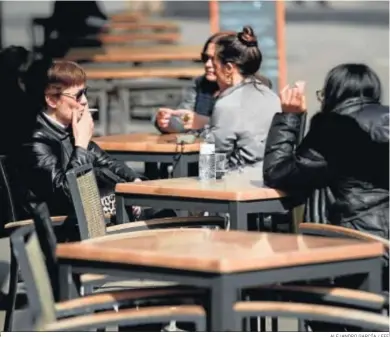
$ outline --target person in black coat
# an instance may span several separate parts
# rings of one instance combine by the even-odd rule
[[[42,202],[47,202],[51,215],[73,215],[73,207],[66,175],[72,169],[89,164],[93,166],[101,198],[102,206],[105,213],[112,215],[116,214],[114,191],[117,182],[130,182],[145,179],[141,175],[121,161],[116,160],[100,148],[96,143],[91,140],[94,127],[88,104],[85,72],[78,64],[68,61],[50,61],[42,60],[34,63],[30,68],[26,77],[26,86],[27,92],[36,106],[41,105],[41,109],[37,111],[35,122],[29,137],[10,158],[17,172],[19,184],[25,188],[24,201],[26,205]],[[168,210],[159,212],[152,210],[143,210],[139,207],[132,207],[129,211],[130,220],[154,217],[175,216],[175,212]]]
[[[372,234],[388,240],[389,236],[389,107],[381,104],[381,83],[375,72],[365,64],[341,64],[332,69],[327,75],[323,89],[316,92],[321,104],[321,111],[312,118],[309,131],[299,146],[295,149],[296,140],[300,127],[300,114],[305,111],[305,99],[301,85],[281,91],[282,113],[275,114],[266,144],[263,174],[264,182],[267,186],[283,190],[293,195],[310,195],[315,189],[328,188],[334,196],[334,201],[327,210],[330,223]],[[388,289],[389,284],[388,261],[388,251],[384,259],[383,287]]]
[[[296,141],[299,134],[301,120],[300,115],[306,111],[304,89],[301,83],[292,88],[287,88],[281,93],[282,113],[275,114],[266,144],[263,172],[264,182],[267,186],[283,190],[292,195],[309,196],[317,189],[327,189],[333,196],[333,202],[322,206],[326,208],[328,219],[331,224],[366,232],[389,240],[389,107],[381,104],[381,83],[374,71],[364,64],[341,64],[332,69],[327,75],[323,89],[316,92],[322,108],[312,119],[309,131],[299,146],[295,148]],[[354,275],[334,280],[336,286],[359,288],[363,282],[361,277]],[[384,290],[389,290],[389,270],[388,251],[383,259],[382,285]],[[310,322],[313,331],[342,331],[332,325]]]
[[[44,43],[44,55],[48,58],[52,57],[59,58],[63,57],[71,47],[97,47],[101,46],[101,42],[95,37],[106,30],[105,26],[107,22],[108,18],[101,10],[97,1],[54,1],[53,14],[46,23],[48,31],[56,32],[55,37],[51,34],[45,38],[47,39]]]
[[[30,120],[29,119],[30,115],[28,110],[32,107],[24,90],[23,81],[23,74],[27,66],[28,68],[30,57],[30,52],[22,46],[10,46],[0,51],[0,90],[1,112],[0,135],[0,155],[7,155],[13,151],[15,147],[26,134]]]

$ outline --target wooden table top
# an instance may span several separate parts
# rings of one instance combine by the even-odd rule
[[[125,79],[166,78],[175,79],[184,78],[191,79],[200,76],[204,74],[204,69],[201,67],[192,66],[190,67],[159,67],[141,68],[137,67],[117,68],[86,68],[84,69],[89,80],[114,79]]]
[[[118,183],[115,190],[117,193],[168,196],[177,197],[207,199],[233,201],[244,201],[261,200],[276,199],[286,196],[282,191],[269,188],[263,186],[261,172],[258,175],[246,173],[247,174],[231,173],[219,180],[209,181],[201,181],[196,177],[175,178],[169,179],[154,180],[131,183]]]
[[[174,31],[178,31],[180,27],[177,22],[171,21],[150,21],[130,22],[126,22],[118,21],[120,22],[110,21],[105,26],[111,30],[124,30],[129,31],[148,30],[146,29],[155,30],[161,30],[166,31],[170,30]]]
[[[193,46],[177,45],[154,45],[152,46],[109,46],[102,48],[72,48],[64,57],[64,59],[73,61],[86,60],[96,62],[131,62],[166,61],[173,61],[177,60],[186,61],[199,60],[202,46],[197,45]]]
[[[358,240],[318,237],[289,234],[259,233],[239,231],[217,231],[205,229],[169,229],[167,230],[155,230],[106,236],[96,239],[80,242],[61,244],[57,245],[57,257],[65,259],[70,259],[119,263],[132,265],[162,267],[175,269],[222,273],[230,273],[255,270],[264,270],[276,268],[378,257],[383,255],[383,244],[376,242],[366,242]]]
[[[135,42],[144,41],[155,42],[178,43],[181,38],[181,34],[178,32],[118,32],[111,32],[107,33],[103,33],[96,36],[96,39],[105,44],[113,44],[111,43],[119,44]]]
[[[127,22],[129,21],[134,22],[138,22],[143,19],[144,21],[147,17],[147,15],[143,13],[139,12],[131,11],[126,11],[118,13],[117,13],[110,16],[109,18],[111,22]]]
[[[139,152],[162,153],[175,153],[179,152],[186,153],[190,153],[199,152],[200,146],[200,140],[198,139],[192,144],[186,144],[182,146],[176,144],[176,134],[168,134],[164,135],[151,133],[135,133],[131,134],[114,135],[98,137],[93,139],[103,150],[108,151]]]

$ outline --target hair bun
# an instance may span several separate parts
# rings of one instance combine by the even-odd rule
[[[244,26],[242,32],[238,33],[238,38],[242,43],[248,47],[256,47],[258,46],[257,39],[251,26]]]

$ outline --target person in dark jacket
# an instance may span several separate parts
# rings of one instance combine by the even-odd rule
[[[195,79],[194,84],[185,94],[183,100],[177,108],[180,109],[191,110],[201,115],[209,117],[211,115],[219,89],[217,83],[212,60],[215,50],[215,44],[216,40],[225,35],[234,34],[234,32],[219,32],[209,37],[205,44],[201,53],[201,60],[204,65],[205,74]],[[161,116],[164,115],[169,108],[161,108],[157,113],[154,122],[157,129],[163,133],[168,133],[183,132],[184,130],[181,120],[175,116],[172,116],[170,124],[166,127],[161,126],[159,122]]]
[[[13,161],[17,168],[21,186],[26,186],[27,192],[26,201],[30,203],[43,201],[48,204],[51,215],[68,215],[74,213],[70,194],[65,174],[70,170],[88,164],[93,166],[100,192],[104,211],[110,215],[115,215],[114,190],[116,182],[130,182],[143,179],[138,173],[123,163],[114,159],[91,140],[93,133],[93,120],[90,113],[86,93],[86,75],[83,69],[74,62],[64,61],[49,62],[45,61],[37,61],[30,70],[30,76],[34,75],[34,81],[28,82],[27,91],[33,96],[38,97],[41,101],[43,109],[39,112],[30,139],[24,143],[14,157]],[[133,218],[138,218],[141,214],[141,208],[133,207],[131,211]],[[174,216],[173,212],[168,212],[170,216]],[[33,88],[29,87],[34,84]]]
[[[95,37],[106,30],[105,26],[109,18],[100,10],[98,1],[54,1],[53,13],[47,23],[46,30],[56,32],[56,36],[52,37],[53,33],[49,35],[44,43],[44,53],[46,57],[60,58],[64,56],[71,47],[97,47],[101,46],[101,41]]]
[[[215,41],[221,37],[229,34],[233,34],[233,32],[219,32],[214,34],[206,41],[201,54],[201,59],[204,65],[205,73],[203,76],[196,78],[193,85],[184,95],[183,101],[179,104],[178,109],[184,109],[194,111],[203,116],[209,117],[211,115],[219,89],[217,84],[213,66],[211,60],[214,55],[215,47]],[[176,116],[172,116],[168,126],[162,126],[159,120],[168,112],[172,110],[168,108],[162,108],[158,110],[153,122],[156,128],[163,134],[172,133],[184,132],[186,131],[180,118]],[[171,165],[166,163],[161,163],[158,175],[161,178],[168,178],[168,167]],[[198,174],[198,164],[192,164],[190,167],[190,175],[194,176]],[[149,165],[148,170],[149,170],[148,175],[154,175],[153,171],[155,168]]]
[[[282,113],[275,114],[266,144],[263,172],[264,183],[268,186],[286,191],[292,195],[305,193],[309,196],[313,190],[328,187],[335,199],[328,211],[329,223],[369,233],[385,239],[389,239],[389,107],[381,105],[381,83],[374,71],[364,64],[341,64],[332,69],[327,76],[323,90],[318,90],[317,95],[321,103],[321,111],[312,118],[310,129],[300,145],[294,151],[294,145],[300,129],[300,114],[305,111],[303,90],[300,85],[281,91]],[[383,287],[389,289],[388,251],[384,259]],[[348,284],[354,288],[354,281],[349,280]]]
[[[29,124],[29,115],[27,110],[31,108],[26,96],[22,82],[23,74],[29,63],[30,56],[30,52],[23,47],[19,46],[10,46],[0,51],[0,98],[2,110],[0,128],[0,154],[7,155],[13,151],[22,138],[26,133],[25,129]]]

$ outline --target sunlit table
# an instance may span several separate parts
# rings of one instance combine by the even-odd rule
[[[265,187],[261,181],[262,175],[260,170],[255,174],[245,174],[233,173],[226,175],[223,179],[203,182],[196,177],[177,178],[146,181],[131,183],[120,183],[116,185],[116,206],[118,223],[124,223],[129,222],[125,206],[136,205],[157,208],[168,208],[178,210],[219,212],[230,214],[230,229],[248,230],[247,215],[257,213],[280,213],[284,214],[289,211],[295,206],[290,198],[281,191]],[[291,227],[289,232],[294,232]]]
[[[106,236],[96,239],[73,243],[59,244],[57,248],[57,257],[60,264],[60,285],[62,300],[69,299],[71,295],[70,273],[98,273],[132,279],[143,279],[173,282],[208,289],[211,297],[210,322],[209,331],[226,331],[235,329],[233,306],[236,301],[241,300],[241,291],[246,288],[277,283],[283,283],[336,277],[345,275],[362,274],[367,276],[367,290],[378,294],[381,289],[381,257],[383,253],[383,245],[378,242],[367,242],[356,240],[307,236],[289,234],[255,233],[232,231],[216,231],[204,229],[172,229],[168,230],[153,230]]]
[[[129,161],[151,163],[168,163],[173,164],[173,177],[188,177],[188,165],[191,163],[197,163],[199,159],[199,153],[200,143],[199,139],[192,144],[183,144],[185,145],[176,144],[176,134],[171,134],[165,135],[149,133],[135,133],[131,134],[127,134],[98,137],[93,139],[100,147],[114,157],[125,162]]]

